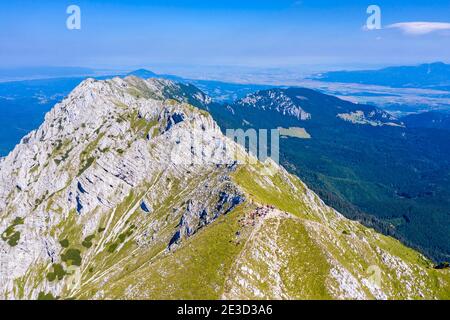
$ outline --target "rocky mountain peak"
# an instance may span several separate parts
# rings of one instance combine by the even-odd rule
[[[75,298],[105,299],[110,298],[146,299],[157,298],[368,298],[434,298],[448,295],[449,277],[448,271],[432,269],[429,261],[419,254],[344,217],[326,205],[299,180],[271,161],[258,162],[222,134],[216,123],[207,112],[195,107],[207,105],[211,100],[195,87],[165,80],[128,77],[101,81],[87,79],[46,115],[44,123],[24,138],[9,155],[0,162],[0,298],[12,299]],[[369,270],[376,270],[381,278],[372,278]]]

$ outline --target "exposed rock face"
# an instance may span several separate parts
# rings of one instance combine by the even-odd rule
[[[86,80],[47,114],[40,128],[26,136],[8,156],[0,161],[0,298],[12,299],[61,298],[271,298],[440,298],[449,296],[449,271],[429,268],[431,263],[417,253],[354,222],[349,221],[325,205],[297,179],[270,161],[264,164],[249,159],[243,150],[223,135],[209,114],[192,106],[206,107],[211,100],[195,88],[157,79],[144,80],[129,77],[104,81]],[[371,278],[370,267],[380,274],[381,280]]]
[[[111,240],[125,229],[126,221],[118,221],[113,230],[108,228],[119,205],[129,200],[122,219],[137,212],[142,201],[155,206],[173,196],[169,188],[175,184],[183,184],[199,175],[198,170],[205,174],[212,169],[217,176],[198,181],[206,184],[209,180],[211,187],[192,191],[192,198],[199,202],[203,199],[206,191],[212,202],[201,207],[207,212],[200,217],[189,217],[189,236],[200,226],[208,224],[228,210],[221,201],[222,194],[226,194],[230,188],[226,177],[234,160],[225,151],[220,153],[217,161],[210,163],[205,146],[225,144],[226,140],[209,115],[193,111],[194,107],[168,99],[167,92],[173,92],[179,89],[174,83],[160,80],[145,81],[132,77],[124,80],[118,78],[108,81],[87,80],[74,90],[67,98],[48,113],[42,126],[28,135],[0,165],[0,209],[2,213],[0,230],[5,230],[18,218],[23,219],[25,223],[14,226],[14,231],[20,238],[14,246],[1,242],[1,273],[0,286],[5,297],[17,297],[13,292],[13,280],[24,276],[29,269],[52,262],[61,262],[58,256],[62,249],[58,241],[75,235],[83,239],[96,234],[98,230],[104,228],[104,232],[111,232],[104,241]],[[168,218],[176,219],[179,212],[168,212]],[[52,286],[51,292],[59,294],[59,286]],[[25,292],[26,296],[36,296],[36,292]],[[199,102],[208,102],[204,97],[199,96]],[[144,212],[150,210],[145,206]]]
[[[307,120],[311,119],[311,114],[304,111],[302,107],[295,103],[292,98],[285,94],[285,92],[281,90],[267,90],[263,94],[255,93],[247,95],[246,97],[238,101],[237,101],[236,105],[243,107],[257,107],[263,110],[267,110],[276,111],[283,115],[295,117],[299,120]]]
[[[264,90],[247,95],[246,97],[237,101],[231,106],[227,107],[233,112],[245,111],[251,108],[269,112],[273,118],[273,113],[284,116],[285,120],[289,118],[299,120],[321,125],[333,123],[335,125],[340,123],[336,119],[346,121],[355,124],[377,126],[404,126],[404,124],[395,117],[389,113],[373,106],[356,104],[323,94],[317,91],[304,88],[296,88],[280,89],[274,89]]]
[[[403,124],[399,124],[397,119],[389,114],[380,110],[374,110],[367,112],[362,110],[358,110],[353,112],[347,113],[341,113],[336,116],[342,120],[357,124],[366,124],[374,126],[381,126],[385,125],[390,126],[403,126]]]

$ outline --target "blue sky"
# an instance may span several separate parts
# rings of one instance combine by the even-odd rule
[[[98,0],[80,1],[73,0],[67,1],[55,0],[25,1],[15,0],[2,3],[0,14],[0,67],[13,66],[84,66],[100,68],[122,68],[163,64],[207,66],[211,65],[273,67],[288,67],[306,65],[347,66],[375,66],[440,61],[450,62],[450,11],[450,0],[369,1],[359,0],[338,1],[316,0],[240,0],[212,0],[102,1]],[[363,27],[367,19],[366,7],[375,3],[382,9],[382,30],[366,31]],[[81,7],[81,30],[67,30],[66,25],[66,8],[73,4]],[[437,23],[442,25],[417,25],[416,22]]]

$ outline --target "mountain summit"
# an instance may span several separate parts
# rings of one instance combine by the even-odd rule
[[[139,70],[135,70],[127,74],[127,76],[134,76],[145,79],[150,78],[155,78],[159,76],[155,73],[149,70],[145,69],[137,69]]]
[[[418,253],[389,238],[348,219],[326,205],[298,179],[270,160],[260,163],[232,141],[225,137],[207,111],[210,99],[194,87],[163,80],[128,77],[102,81],[89,79],[80,84],[72,93],[48,113],[43,124],[24,138],[8,156],[0,161],[0,299],[40,299],[63,298],[92,299],[220,299],[340,299],[449,298],[450,274],[448,270],[433,269],[431,262]]]

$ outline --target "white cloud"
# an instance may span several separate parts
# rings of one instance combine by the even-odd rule
[[[387,28],[393,28],[402,30],[405,34],[414,35],[423,35],[438,31],[450,30],[450,23],[438,22],[403,22],[401,23],[397,23],[387,26]]]

